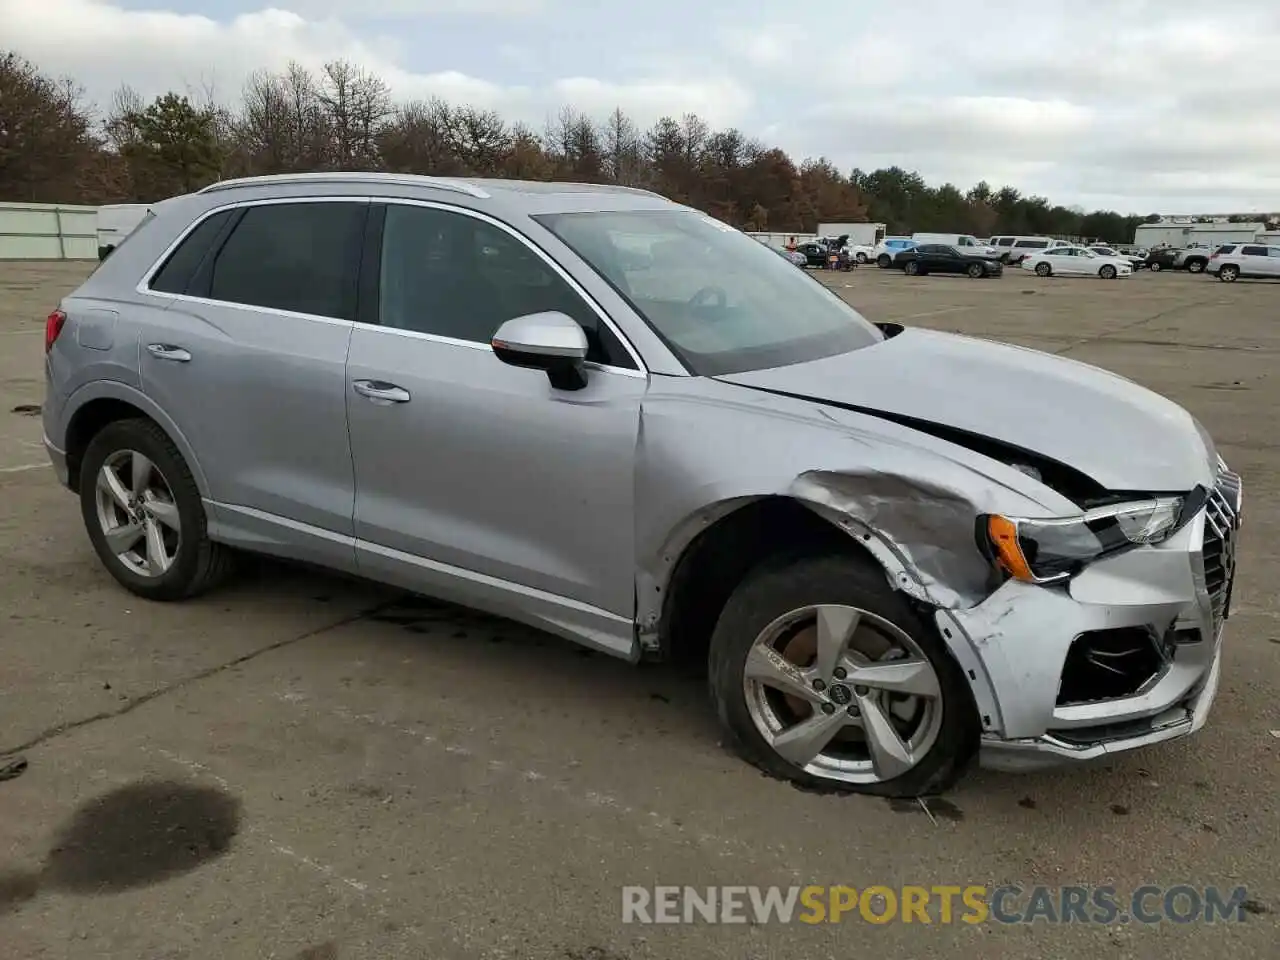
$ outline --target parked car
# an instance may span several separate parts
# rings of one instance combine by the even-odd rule
[[[826,268],[831,251],[827,244],[817,241],[810,241],[798,245],[796,251],[806,257],[806,266],[821,268]]]
[[[1280,247],[1257,244],[1226,244],[1211,255],[1205,271],[1225,282],[1232,282],[1240,278],[1280,279]]]
[[[913,797],[944,789],[976,754],[992,765],[1024,767],[1097,758],[1191,734],[1203,725],[1219,685],[1222,627],[1230,612],[1242,487],[1196,419],[1174,403],[1112,373],[1033,350],[893,323],[876,324],[734,228],[646,191],[622,187],[337,173],[235,179],[153,205],[154,214],[47,317],[44,439],[58,479],[76,493],[91,545],[112,577],[143,599],[172,602],[204,593],[229,574],[238,548],[301,560],[506,616],[631,661],[708,651],[709,688],[728,743],[769,774],[809,786]]]
[[[1204,271],[1209,262],[1209,258],[1216,248],[1197,244],[1186,248],[1179,251],[1174,260],[1174,269],[1184,269],[1192,273],[1199,273]]]
[[[1065,245],[1052,248],[1024,259],[1021,264],[1022,269],[1031,270],[1043,278],[1051,275],[1074,276],[1095,276],[1105,279],[1127,278],[1132,275],[1133,267],[1127,258],[1101,256],[1086,248],[1072,245]]]
[[[803,253],[798,250],[791,250],[770,248],[794,265],[802,268],[808,265],[808,257]]]
[[[1087,249],[1101,257],[1116,258],[1128,261],[1134,271],[1140,270],[1145,264],[1145,257],[1123,253],[1120,251],[1104,245],[1091,245]]]
[[[1003,265],[997,260],[970,250],[943,244],[920,244],[914,248],[899,253],[895,258],[895,265],[900,265],[907,275],[922,276],[932,273],[966,275],[975,279],[1002,276]]]
[[[880,268],[887,269],[894,265],[894,258],[897,254],[914,247],[917,242],[907,237],[884,237],[873,250],[875,261]]]
[[[960,248],[967,251],[987,255],[996,255],[997,251],[994,247],[980,242],[974,236],[965,234],[933,233],[918,233],[913,233],[912,238],[917,244],[942,244]]]
[[[1147,268],[1153,272],[1157,272],[1174,269],[1174,264],[1180,251],[1174,248],[1157,248],[1149,251],[1144,261]]]
[[[1062,246],[1062,242],[1049,237],[1014,237],[1006,250],[1003,246],[999,246],[1001,260],[1010,266],[1020,266],[1027,257],[1043,252],[1052,247]]]

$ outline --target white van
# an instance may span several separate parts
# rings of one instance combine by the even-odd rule
[[[996,253],[994,247],[981,244],[973,235],[937,233],[914,233],[910,238],[918,244],[939,244],[957,247],[963,252],[978,253],[992,255]]]
[[[1063,245],[1062,241],[1053,238],[1041,236],[997,236],[990,239],[995,250],[999,255],[1002,262],[1015,265],[1021,262],[1025,257],[1042,252],[1053,246]]]
[[[96,228],[99,260],[101,261],[133,231],[146,217],[150,209],[148,204],[131,203],[103,205],[98,208]]]

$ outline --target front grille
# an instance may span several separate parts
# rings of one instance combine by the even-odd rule
[[[1222,465],[1216,486],[1210,493],[1206,506],[1203,554],[1206,587],[1212,604],[1215,633],[1228,616],[1235,570],[1236,538],[1240,523],[1241,478]]]

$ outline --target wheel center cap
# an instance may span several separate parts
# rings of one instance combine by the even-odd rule
[[[852,694],[849,688],[842,684],[837,683],[831,686],[828,691],[829,698],[836,704],[842,706],[848,705],[852,699]]]

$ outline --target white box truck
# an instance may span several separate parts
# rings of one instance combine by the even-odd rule
[[[818,237],[833,238],[847,235],[849,244],[859,246],[874,247],[885,235],[887,228],[885,223],[852,222],[850,223],[819,223],[817,227]]]
[[[99,207],[97,211],[97,230],[98,260],[102,260],[146,218],[150,208],[148,204],[129,203],[105,205]]]

